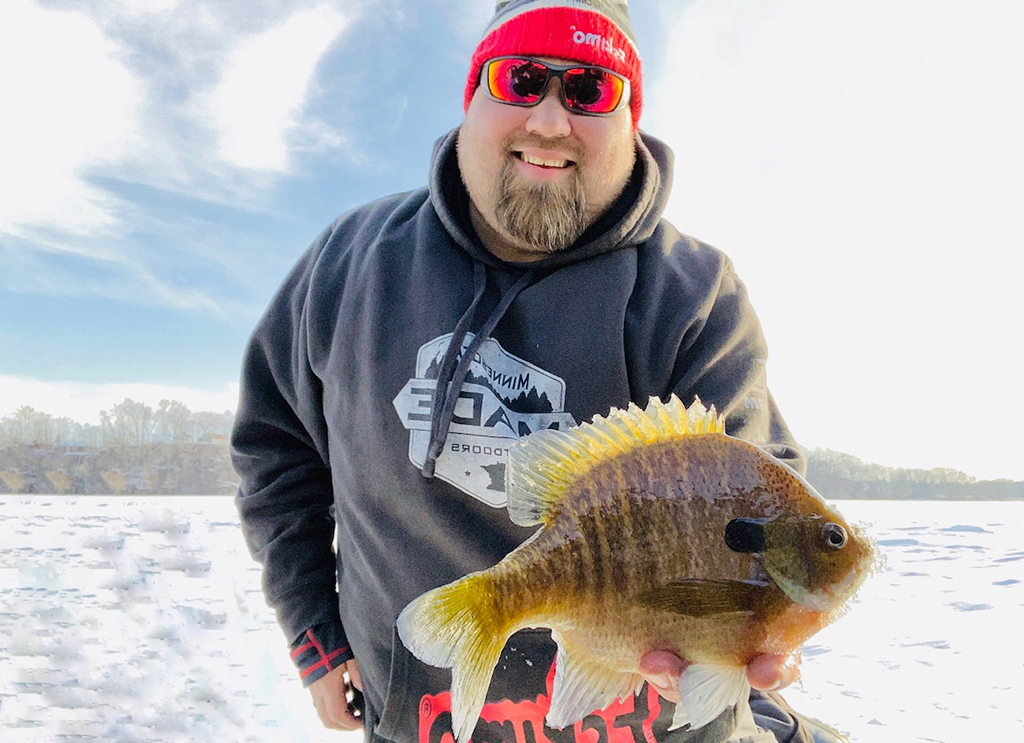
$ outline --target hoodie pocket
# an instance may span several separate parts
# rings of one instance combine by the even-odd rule
[[[496,666],[488,689],[487,698],[472,738],[485,743],[540,743],[547,740],[556,743],[632,743],[636,741],[657,741],[661,743],[720,743],[729,739],[736,723],[736,709],[726,710],[715,720],[698,730],[668,730],[673,718],[674,705],[662,701],[654,691],[645,686],[638,695],[613,703],[607,710],[596,711],[563,730],[553,730],[545,724],[550,698],[556,647],[547,629],[522,630],[509,639]],[[451,728],[450,670],[431,667],[421,662],[407,650],[394,629],[392,640],[392,659],[387,696],[373,735],[394,741],[426,743],[452,743]]]
[[[496,743],[522,743],[515,734],[516,727],[522,731],[524,722],[542,726],[549,693],[550,676],[555,650],[549,630],[523,630],[512,636],[506,644],[493,674],[475,738]],[[450,670],[431,667],[421,662],[407,650],[394,629],[392,640],[392,659],[386,698],[374,734],[395,741],[422,741],[441,743],[442,735],[451,733]]]

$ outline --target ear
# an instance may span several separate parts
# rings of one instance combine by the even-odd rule
[[[759,554],[763,552],[765,544],[764,521],[746,518],[737,518],[727,524],[725,530],[725,543],[731,550],[741,553],[748,553]]]

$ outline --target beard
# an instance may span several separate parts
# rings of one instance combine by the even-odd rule
[[[582,235],[588,225],[586,192],[578,169],[579,163],[573,166],[574,173],[562,183],[524,182],[516,173],[514,162],[506,162],[502,168],[496,188],[495,215],[500,227],[511,237],[530,251],[552,253],[567,249]]]

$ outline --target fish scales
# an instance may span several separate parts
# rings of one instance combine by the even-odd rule
[[[754,515],[744,498],[758,474],[753,462],[727,467],[718,442],[700,438],[637,449],[595,467],[570,490],[551,526],[515,555],[518,574],[532,575],[529,593],[536,595],[552,590],[578,599],[607,600],[648,588],[655,579],[718,576],[750,577],[748,560],[725,547],[720,530],[707,527],[720,521],[721,527],[732,517]],[[611,548],[608,535],[614,531],[616,548]],[[659,476],[662,472],[678,473],[673,479]],[[648,502],[645,508],[634,508],[634,502]]]
[[[720,445],[703,437],[638,449],[595,467],[568,492],[551,526],[522,548],[495,577],[498,593],[517,594],[520,600],[506,608],[511,615],[529,614],[520,620],[527,626],[555,622],[567,633],[580,626],[593,633],[618,635],[625,615],[640,627],[664,622],[660,612],[636,606],[639,594],[666,580],[711,576],[747,579],[753,577],[750,564],[722,544],[721,533],[728,518],[752,514],[742,497],[758,474],[753,462],[725,467]],[[671,629],[649,635],[692,634],[692,621],[676,621]],[[614,531],[617,549],[611,549],[608,535]],[[660,472],[680,473],[675,479],[660,477]],[[635,501],[648,503],[645,508],[634,508]],[[726,643],[735,640],[716,630]],[[674,640],[673,649],[687,654]],[[719,521],[721,529],[706,528]]]
[[[541,431],[514,445],[506,472],[510,515],[518,524],[541,524],[537,532],[494,567],[422,595],[403,610],[397,626],[404,643],[426,663],[453,668],[452,719],[457,743],[467,742],[505,639],[524,627],[549,627],[560,648],[548,722],[558,728],[638,688],[640,659],[651,650],[670,650],[714,677],[713,694],[704,693],[703,676],[684,673],[679,686],[683,698],[672,724],[702,726],[728,706],[746,702],[744,666],[759,652],[789,653],[839,614],[864,578],[877,567],[873,545],[858,529],[845,523],[798,475],[755,446],[724,434],[722,420],[696,402],[688,410],[675,397],[666,405],[653,398],[646,411],[633,406],[567,432]]]

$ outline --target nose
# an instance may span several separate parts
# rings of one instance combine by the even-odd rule
[[[529,109],[530,115],[526,123],[526,130],[548,138],[567,137],[571,131],[570,113],[566,110],[561,100],[560,87],[560,80],[552,80],[542,101]]]

